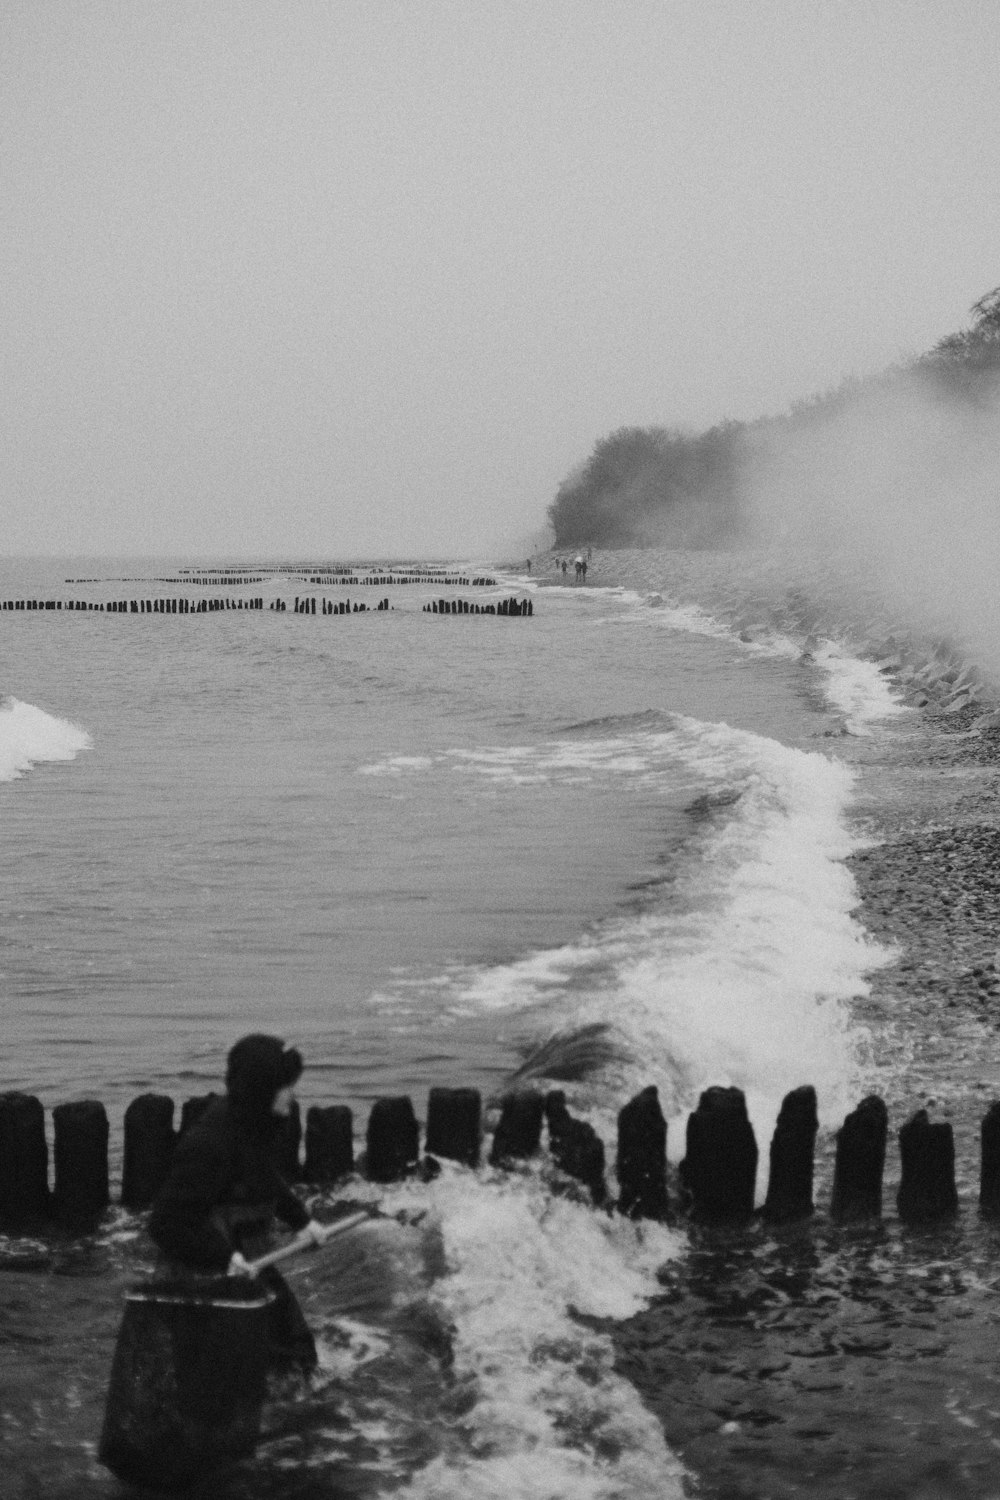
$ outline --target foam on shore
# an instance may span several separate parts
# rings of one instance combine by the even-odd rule
[[[801,646],[812,636],[855,658],[890,658],[889,673],[905,691],[912,692],[916,706],[937,702],[952,709],[978,702],[992,708],[1000,699],[1000,685],[976,638],[963,639],[946,619],[928,616],[915,599],[909,611],[905,600],[888,599],[882,585],[803,548],[772,546],[766,549],[687,551],[653,547],[594,550],[583,591],[599,588],[638,593],[673,615],[677,627],[703,631],[721,626],[749,645],[761,646],[780,636]],[[535,562],[535,576],[546,584],[555,554],[541,555]]]
[[[469,1389],[468,1412],[439,1432],[440,1454],[401,1492],[418,1500],[494,1500],[500,1495],[532,1500],[571,1495],[578,1500],[678,1500],[686,1492],[682,1466],[668,1448],[659,1425],[628,1381],[615,1371],[611,1336],[587,1320],[628,1318],[659,1290],[654,1271],[680,1249],[681,1239],[667,1228],[599,1215],[590,1206],[555,1197],[534,1175],[472,1174],[447,1165],[440,1179],[428,1188],[405,1186],[388,1196],[387,1206],[414,1198],[428,1205],[440,1230],[447,1269],[434,1288],[434,1298],[454,1332],[454,1379]]]

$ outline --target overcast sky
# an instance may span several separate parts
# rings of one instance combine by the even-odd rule
[[[922,350],[968,321],[969,304],[1000,281],[1000,6],[993,0],[207,0],[0,0],[0,552],[306,554],[491,553],[540,526],[559,480],[609,431],[626,423],[705,427],[724,417],[750,418]]]

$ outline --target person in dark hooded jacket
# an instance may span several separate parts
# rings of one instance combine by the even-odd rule
[[[321,1230],[278,1171],[274,1160],[277,1135],[291,1108],[294,1086],[304,1069],[300,1053],[272,1035],[252,1034],[239,1040],[228,1054],[225,1096],[214,1100],[179,1139],[170,1172],[154,1203],[149,1225],[150,1235],[177,1274],[245,1274],[248,1260],[268,1250],[276,1216],[294,1231],[310,1230],[319,1243]],[[275,1295],[270,1318],[271,1364],[314,1368],[317,1359],[314,1340],[290,1288],[274,1267],[267,1267],[260,1277]]]

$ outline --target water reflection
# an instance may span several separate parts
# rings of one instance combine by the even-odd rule
[[[823,1220],[786,1228],[694,1232],[689,1255],[663,1268],[663,1297],[628,1324],[613,1330],[621,1371],[633,1379],[663,1423],[667,1439],[702,1479],[703,1494],[735,1500],[811,1496],[813,1500],[880,1500],[993,1495],[1000,1434],[1000,1380],[996,1368],[996,1228],[970,1219],[921,1230],[883,1223],[840,1227]]]

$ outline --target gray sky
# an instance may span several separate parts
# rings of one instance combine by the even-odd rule
[[[968,321],[968,305],[999,281],[1000,7],[992,0],[317,0],[0,0],[0,552],[199,552],[342,555],[494,552],[541,525],[558,481],[609,431],[625,423],[706,426],[724,417],[749,418],[921,350]]]

